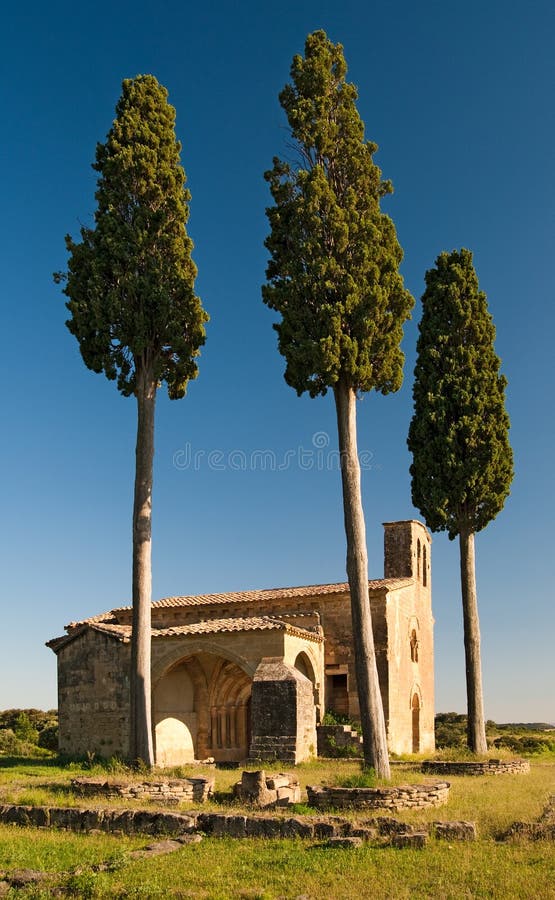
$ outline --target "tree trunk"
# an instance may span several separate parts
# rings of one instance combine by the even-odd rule
[[[468,747],[472,752],[482,754],[487,752],[483,698],[480,645],[480,632],[477,601],[474,544],[474,534],[462,528],[459,536],[462,598],[463,608],[464,635],[468,716],[467,725],[467,735]]]
[[[130,755],[133,763],[143,763],[152,768],[154,761],[151,716],[151,600],[152,584],[151,561],[151,509],[153,474],[155,402],[157,385],[147,368],[137,372],[137,384],[136,391],[138,418],[137,423],[136,462],[133,520],[133,601],[130,688]]]
[[[342,480],[344,516],[347,547],[347,573],[351,598],[352,625],[355,655],[355,666],[361,719],[365,765],[373,767],[379,777],[389,779],[390,774],[385,723],[375,654],[368,584],[368,564],[364,515],[362,506],[360,469],[357,448],[356,409],[356,393],[348,384],[339,381],[334,390],[337,417]]]

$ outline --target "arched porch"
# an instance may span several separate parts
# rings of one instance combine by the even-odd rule
[[[170,663],[153,683],[153,722],[156,765],[163,767],[176,766],[211,757],[218,761],[242,761],[248,756],[250,737],[250,701],[252,678],[236,662],[211,653],[199,652]]]

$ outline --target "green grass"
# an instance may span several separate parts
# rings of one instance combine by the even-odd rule
[[[216,839],[205,839],[201,844],[186,846],[169,856],[124,862],[120,851],[141,844],[140,839],[71,835],[18,828],[20,850],[14,852],[14,831],[0,827],[0,856],[4,861],[4,868],[27,867],[61,873],[79,861],[82,871],[59,878],[73,896],[133,898],[167,897],[256,900],[287,900],[300,897],[316,900],[351,900],[355,898],[442,898],[541,898],[545,900],[555,897],[555,865],[553,847],[545,844],[513,845],[480,841],[473,845],[455,845],[433,841],[422,851],[399,850],[366,846],[355,850],[325,847],[314,842]],[[14,897],[51,897],[53,892],[49,889],[13,893]],[[115,860],[112,871],[95,873],[90,867],[111,857]]]
[[[336,784],[342,787],[349,788],[375,788],[379,783],[375,773],[374,769],[366,769],[355,773],[338,778]],[[387,784],[392,784],[391,779]]]
[[[478,840],[472,844],[452,844],[431,839],[423,851],[400,850],[368,844],[359,849],[326,848],[316,841],[206,838],[202,843],[186,846],[167,856],[131,861],[126,852],[156,840],[149,836],[84,835],[58,831],[0,826],[0,871],[28,868],[55,873],[69,896],[132,898],[166,897],[255,900],[290,900],[301,897],[316,900],[364,898],[436,898],[504,898],[555,900],[555,849],[552,842],[497,843],[496,836],[516,820],[537,820],[551,794],[555,793],[555,760],[532,760],[530,775],[452,777],[449,803],[445,807],[399,812],[394,817],[415,825],[438,820],[466,819],[478,822]],[[41,761],[13,762],[11,766],[0,764],[0,804],[9,796],[16,802],[93,806],[90,797],[85,801],[73,795],[69,783],[76,774],[91,774],[91,769],[74,765],[63,767]],[[295,769],[302,785],[361,778],[360,765],[349,760],[319,761]],[[215,776],[219,800],[203,808],[221,811],[229,810],[229,791],[241,772],[231,770],[210,770]],[[435,779],[409,768],[393,767],[393,784]],[[53,887],[12,891],[9,898],[47,898],[53,896]],[[310,814],[310,808],[304,803],[280,814]],[[370,818],[372,813],[340,813],[351,818]],[[100,863],[110,863],[110,872],[94,871]],[[94,806],[121,805],[99,798]]]

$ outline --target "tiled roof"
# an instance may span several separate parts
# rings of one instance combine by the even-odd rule
[[[174,596],[161,599],[152,603],[152,610],[172,607],[176,608],[190,606],[213,606],[227,604],[251,603],[284,599],[309,598],[330,595],[339,595],[348,593],[350,586],[346,583],[341,583],[244,591],[214,594]],[[106,623],[117,623],[117,613],[128,612],[133,608],[129,606],[122,606],[105,613],[101,614],[79,621],[73,621],[66,627],[71,630],[83,624]],[[369,581],[369,588],[370,592],[382,589],[395,590],[413,583],[411,578],[390,578]]]
[[[323,635],[319,632],[308,630],[298,626],[289,624],[285,621],[267,616],[217,619],[181,626],[170,626],[166,628],[153,628],[151,634],[153,639],[165,637],[252,631],[273,630],[281,630],[317,642],[323,641]],[[131,635],[131,626],[97,622],[93,622],[89,620],[79,625],[67,635],[51,640],[47,644],[54,652],[81,634],[88,628],[111,636],[123,642],[129,642]]]
[[[69,633],[46,642],[46,646],[50,648],[55,652],[63,646],[69,643],[88,629],[96,630],[96,631],[110,635],[123,642],[129,642],[131,634],[131,626],[92,621],[85,621],[74,626],[68,626]]]
[[[179,636],[193,634],[199,634],[269,630],[281,630],[319,641],[323,639],[320,633],[313,631],[309,631],[297,625],[292,625],[284,621],[267,616],[258,616],[258,617],[217,619],[181,626],[171,626],[161,629],[152,629],[152,638],[171,636]]]

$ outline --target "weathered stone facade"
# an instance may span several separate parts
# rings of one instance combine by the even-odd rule
[[[298,762],[317,752],[315,726],[328,709],[356,719],[359,713],[348,584],[331,584],[294,588],[166,598],[152,604],[152,653],[153,725],[157,765],[178,765],[211,756],[219,762],[277,758]],[[369,582],[376,652],[390,751],[397,753],[426,752],[434,749],[433,619],[431,610],[430,535],[421,523],[413,520],[385,524],[385,578]],[[124,607],[66,626],[67,634],[48,643],[58,657],[60,751],[70,754],[128,755],[128,725],[131,607]]]

